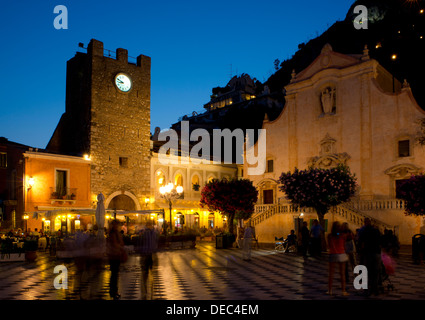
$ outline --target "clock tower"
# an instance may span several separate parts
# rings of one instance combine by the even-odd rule
[[[144,197],[149,196],[150,186],[150,72],[151,58],[140,54],[133,62],[129,62],[127,49],[116,49],[115,57],[105,56],[102,42],[92,39],[87,48],[87,53],[77,52],[75,56],[67,62],[66,109],[46,149],[70,155],[88,155],[91,159],[91,186],[92,200],[96,200],[96,195],[101,192],[105,195],[105,203],[110,209],[139,210]]]

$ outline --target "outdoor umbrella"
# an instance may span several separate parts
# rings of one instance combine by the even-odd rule
[[[105,212],[105,208],[104,203],[105,198],[103,194],[99,193],[97,197],[98,202],[97,205],[96,212],[95,217],[96,215],[96,221],[98,228],[98,238],[99,238],[103,239],[104,235]]]

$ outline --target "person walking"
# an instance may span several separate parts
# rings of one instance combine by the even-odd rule
[[[346,238],[345,234],[341,232],[341,225],[339,221],[335,221],[332,226],[331,232],[328,236],[329,254],[329,266],[328,289],[327,294],[332,295],[332,290],[334,273],[336,265],[338,265],[339,269],[342,291],[342,296],[349,296],[348,292],[346,291],[345,272],[346,262],[348,261],[348,257],[345,251],[345,246]]]
[[[142,269],[146,270],[151,269],[153,265],[154,255],[156,253],[158,246],[158,236],[157,232],[153,229],[153,224],[149,221],[146,226],[146,229],[140,233],[139,238],[138,250],[141,256],[141,260]]]
[[[322,243],[321,245],[322,239],[322,235],[324,231],[323,227],[319,224],[319,220],[315,219],[311,228],[310,234],[311,238],[310,237],[311,245],[311,256],[319,256],[321,255],[322,247]]]
[[[359,231],[359,252],[360,264],[365,265],[368,271],[368,288],[367,295],[375,294],[373,295],[379,295],[379,289],[382,284],[382,275],[381,242],[381,233],[377,228],[373,226],[369,218],[364,218],[364,225]]]
[[[310,239],[310,232],[307,225],[308,225],[307,222],[303,222],[303,225],[301,229],[301,237],[302,249],[302,253],[304,258],[307,258],[307,253],[309,249]]]
[[[341,227],[341,232],[345,235],[346,239],[345,247],[345,251],[348,257],[349,266],[348,267],[348,262],[345,269],[346,271],[346,280],[348,284],[349,278],[349,271],[350,269],[353,273],[355,267],[357,264],[355,240],[355,236],[353,232],[351,231],[347,222],[344,222]]]
[[[243,260],[248,261],[252,260],[251,259],[251,245],[252,239],[254,235],[253,229],[251,227],[250,222],[249,222],[246,227],[244,231],[243,242]]]
[[[124,251],[124,243],[120,232],[119,231],[119,220],[113,220],[111,224],[110,230],[108,234],[107,243],[107,254],[109,259],[111,275],[110,278],[110,296],[115,300],[120,299],[120,295],[118,292],[118,283],[119,271],[121,262],[121,258]]]
[[[138,240],[138,250],[140,254],[140,262],[142,274],[141,294],[143,300],[151,299],[153,292],[153,277],[151,271],[156,260],[155,256],[158,248],[158,234],[156,230],[155,230],[151,221],[147,222],[146,229],[140,232]]]

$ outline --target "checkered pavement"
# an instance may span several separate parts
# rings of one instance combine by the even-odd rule
[[[138,254],[130,255],[128,261],[121,265],[119,280],[119,290],[122,300],[327,300],[331,299],[348,300],[425,300],[425,280],[423,276],[425,265],[414,265],[410,255],[401,254],[396,260],[397,266],[395,274],[390,278],[395,290],[389,290],[377,296],[366,297],[363,292],[353,289],[353,275],[349,276],[352,283],[348,285],[349,297],[342,296],[337,273],[334,282],[334,296],[325,295],[327,288],[328,267],[326,254],[319,258],[304,258],[292,253],[277,252],[272,249],[252,249],[252,260],[248,262],[242,259],[241,249],[216,249],[213,243],[199,242],[195,249],[186,249],[158,252],[153,267],[149,272],[143,271]],[[59,260],[43,252],[39,252],[36,262],[13,262],[0,264],[0,300],[109,300],[109,267],[107,263],[92,265],[83,272],[78,272],[74,261]],[[55,289],[53,283],[57,274],[53,272],[55,265],[65,265],[68,270],[68,289]]]

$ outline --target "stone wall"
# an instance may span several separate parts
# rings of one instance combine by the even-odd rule
[[[91,58],[92,68],[91,95],[90,156],[92,160],[91,175],[91,189],[93,196],[102,191],[105,197],[117,191],[126,191],[131,193],[139,199],[149,194],[150,188],[150,58],[140,55],[137,59],[137,64],[128,63],[127,51],[123,49],[117,49],[117,59],[103,57],[103,44],[93,39],[87,53]],[[114,83],[115,75],[121,72],[126,73],[132,80],[132,89],[126,93],[119,90]]]

